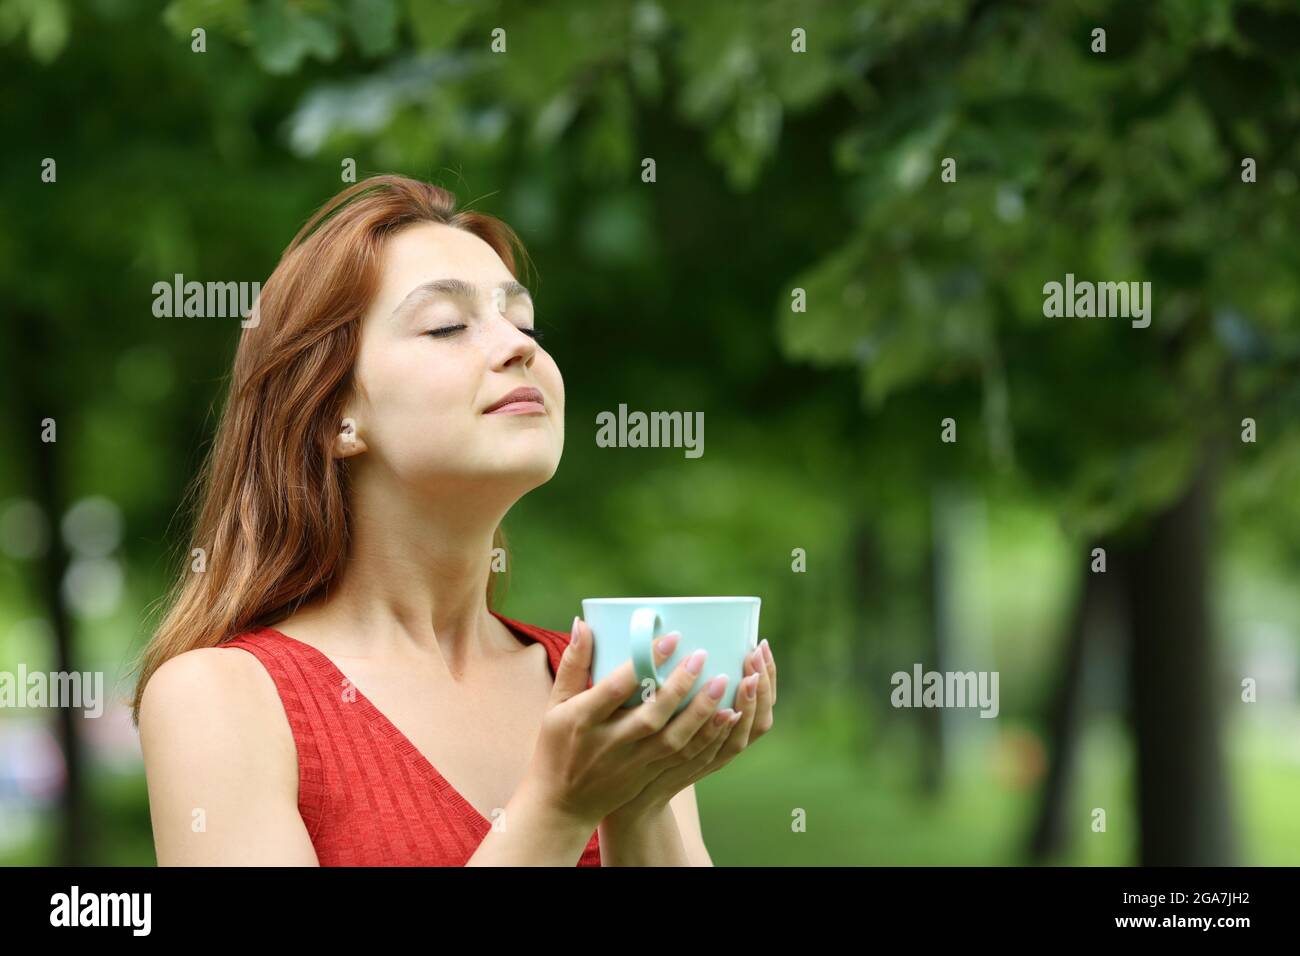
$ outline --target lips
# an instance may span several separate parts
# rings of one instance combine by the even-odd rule
[[[504,410],[513,411],[535,411],[544,410],[545,400],[540,390],[532,387],[520,387],[511,391],[486,408],[483,413],[488,414]]]

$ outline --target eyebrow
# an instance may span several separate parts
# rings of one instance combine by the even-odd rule
[[[392,312],[392,318],[398,318],[435,297],[442,296],[471,300],[477,298],[478,286],[456,277],[425,282],[411,290]],[[528,299],[531,305],[532,298],[527,288],[517,281],[513,280],[500,283],[495,287],[503,291],[507,299],[520,297]]]

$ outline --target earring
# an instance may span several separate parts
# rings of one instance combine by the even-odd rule
[[[341,438],[344,445],[349,448],[355,445],[356,440],[355,427],[355,421],[351,418],[345,418],[342,422],[342,429]]]

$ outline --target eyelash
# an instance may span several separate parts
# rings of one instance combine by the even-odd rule
[[[461,324],[428,331],[423,334],[437,338],[447,337],[459,331],[464,330],[468,326]],[[528,335],[536,341],[540,342],[543,338],[544,334],[541,330],[535,329],[527,329],[521,328],[520,331]]]

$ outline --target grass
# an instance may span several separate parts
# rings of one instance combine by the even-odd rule
[[[855,761],[842,750],[816,745],[818,716],[789,709],[779,719],[780,732],[766,737],[722,772],[696,785],[706,840],[716,865],[1023,865],[1022,845],[1036,810],[1036,794],[1009,784],[987,752],[976,751],[954,767],[945,789],[933,800],[923,796],[916,785],[916,762],[907,752],[881,752]],[[1240,862],[1245,865],[1298,865],[1300,852],[1300,761],[1285,751],[1286,735],[1239,725],[1229,734]],[[1127,737],[1119,723],[1097,719],[1085,733],[1071,795],[1072,841],[1064,855],[1048,862],[1058,865],[1119,866],[1135,864],[1137,836]],[[1106,810],[1106,832],[1093,832],[1093,808]],[[801,833],[790,826],[794,811],[803,810],[807,828]]]
[[[776,730],[726,768],[696,785],[706,840],[716,865],[941,865],[945,866],[1020,865],[1026,832],[1037,808],[1034,787],[1020,784],[1005,733],[955,746],[946,786],[932,799],[918,790],[915,748],[897,734],[868,741],[866,732],[855,734],[834,703],[783,701]],[[1300,752],[1282,727],[1238,722],[1228,736],[1236,826],[1242,864],[1295,866],[1300,858]],[[1063,857],[1050,862],[1065,865],[1132,865],[1136,846],[1128,740],[1121,723],[1094,719],[1086,731],[1071,794],[1072,841]],[[92,846],[86,848],[91,862],[101,865],[153,865],[154,859],[143,775],[91,773]],[[0,866],[47,865],[55,856],[54,818],[51,814],[21,851],[0,856]],[[1092,810],[1106,809],[1106,833],[1092,830]]]

